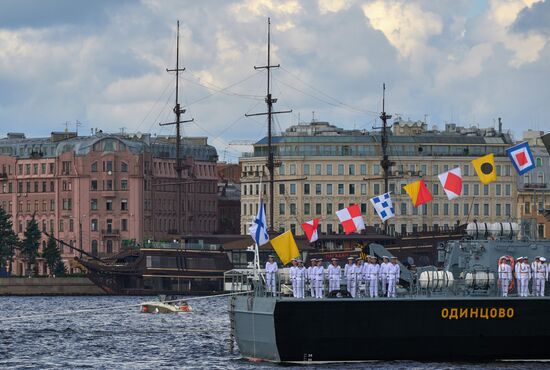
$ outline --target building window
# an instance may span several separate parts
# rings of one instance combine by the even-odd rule
[[[433,164],[435,165],[432,165],[432,173],[434,176],[439,174],[439,166],[437,164]]]
[[[343,195],[344,193],[344,184],[338,184],[338,193],[336,194],[340,195]]]
[[[355,164],[349,164],[348,170],[348,174],[351,175],[355,175]]]
[[[290,203],[290,215],[296,215],[296,204],[294,203]]]
[[[374,184],[373,185],[373,191],[374,195],[379,195],[380,193],[380,184],[376,183]]]
[[[98,203],[97,199],[91,199],[91,210],[97,210],[98,208]]]
[[[438,193],[438,184],[435,184],[434,182],[433,187],[433,195],[438,195],[439,191]]]
[[[505,165],[505,176],[510,176],[511,174],[511,166],[509,165]]]
[[[537,159],[536,157],[536,167],[541,167],[542,165],[542,160],[539,156]]]
[[[329,223],[330,224],[325,225],[327,226],[327,234],[331,235],[332,233],[333,235],[333,225]]]
[[[106,210],[108,211],[112,211],[113,209],[112,204],[112,200],[106,200]]]
[[[465,216],[469,216],[469,204],[467,203],[466,202],[463,206],[463,215]]]
[[[280,203],[279,206],[279,214],[281,215],[285,215],[285,203]]]
[[[445,216],[448,216],[449,214],[449,205],[448,203],[444,203],[444,212],[443,212]]]
[[[479,184],[474,184],[474,196],[478,196],[479,194]]]
[[[544,174],[541,172],[540,171],[537,175],[537,180],[538,184],[544,184]]]
[[[355,195],[355,184],[349,184],[349,195]]]
[[[321,195],[322,193],[322,184],[316,184],[315,187],[315,194],[317,195]]]
[[[487,196],[489,195],[489,185],[484,185],[483,188],[483,192],[484,194],[482,195]]]
[[[366,184],[361,184],[360,188],[361,194],[362,195],[366,195],[367,191],[367,189],[366,191],[367,187]]]
[[[505,216],[510,217],[511,215],[511,204],[507,203],[506,205],[505,203],[505,212],[506,212]]]
[[[321,168],[322,168],[321,164],[315,164],[315,175],[321,175],[322,173]]]
[[[128,219],[121,219],[121,230],[123,231],[127,231],[128,229]]]
[[[111,191],[113,190],[113,180],[105,180],[104,183],[104,190]]]
[[[469,164],[465,164],[463,167],[464,176],[469,176],[469,171],[470,167]]]
[[[456,204],[456,202],[453,206],[453,215],[455,216],[459,216],[459,204]]]
[[[316,203],[315,206],[315,213],[316,215],[320,215],[322,212],[322,207],[321,203]]]
[[[326,194],[328,195],[332,195],[333,193],[333,184],[326,184]]]
[[[46,181],[42,181],[42,192],[47,192],[47,185]]]
[[[69,175],[70,173],[70,166],[71,162],[69,161],[63,161],[62,164],[62,174],[65,175]]]
[[[538,229],[537,227],[538,233],[538,238],[544,238],[545,236],[545,225],[543,224],[538,224]],[[540,159],[539,157],[538,159]]]
[[[291,183],[290,186],[290,195],[295,195],[296,193],[296,185],[295,183]]]
[[[284,195],[285,193],[285,184],[279,184],[279,195]],[[246,196],[246,192],[245,190],[245,194]],[[246,186],[245,187],[246,189]]]
[[[333,173],[333,169],[332,164],[327,164],[326,167],[326,174],[328,175],[332,175]]]
[[[376,164],[374,164],[373,167],[373,174],[376,175],[380,175],[380,165]]]
[[[304,190],[303,188],[304,195],[309,195],[310,193],[310,184],[306,183],[304,185]]]
[[[92,255],[97,256],[98,254],[98,241],[96,240],[92,240],[91,247],[92,250],[91,251]]]
[[[74,230],[74,221],[71,217],[71,219],[69,219],[69,232],[73,232]]]
[[[59,221],[59,232],[64,232],[64,221],[65,220],[61,219]]]
[[[113,252],[113,241],[109,239],[108,241],[107,239],[106,246],[106,251],[108,254],[112,254]]]
[[[501,165],[496,165],[496,174],[497,176],[501,176]]]
[[[72,199],[70,198],[65,198],[63,199],[62,208],[64,210],[71,210],[72,208]]]
[[[400,214],[402,215],[406,215],[407,213],[407,204],[403,202],[400,205]]]
[[[484,216],[489,216],[489,204],[485,203],[483,206],[483,210],[484,210],[483,212]]]
[[[331,215],[333,212],[333,207],[332,203],[327,203],[326,206],[326,213],[327,215]]]
[[[306,175],[310,175],[310,165],[308,164],[303,164],[303,174]]]
[[[526,214],[530,214],[531,212],[531,207],[530,202],[525,202],[524,207],[524,213]]]
[[[338,174],[339,176],[343,176],[344,174],[344,165],[342,164],[338,164]]]
[[[55,211],[55,200],[50,200],[50,211]]]
[[[113,162],[111,161],[103,161],[103,172],[107,172],[111,171],[112,173],[113,167]]]
[[[126,199],[122,199],[121,202],[121,211],[128,211],[128,200]]]
[[[469,184],[463,184],[463,195],[468,196],[469,194]]]
[[[124,162],[121,162],[121,172],[128,172],[128,164]]]
[[[310,213],[310,204],[308,203],[304,203],[304,215],[309,215]]]
[[[433,216],[435,216],[439,215],[439,204],[437,203],[433,203],[432,206],[433,206],[432,213],[433,211]]]
[[[474,206],[474,212],[473,210],[474,216],[478,216],[480,215],[479,210],[479,204],[475,203],[474,202],[473,208]]]
[[[281,164],[279,167],[279,175],[285,175],[285,168],[284,164]]]
[[[291,175],[295,175],[296,173],[296,165],[294,164],[290,164],[289,169],[289,174]]]
[[[501,216],[501,205],[502,204],[498,203],[496,205],[496,216]]]
[[[365,203],[361,203],[360,206],[360,210],[362,214],[366,214],[367,212],[367,204]]]
[[[360,164],[360,175],[365,175],[367,174],[366,165],[367,164]]]

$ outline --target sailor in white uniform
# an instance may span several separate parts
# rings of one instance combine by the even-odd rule
[[[393,256],[395,257],[391,257],[391,262],[388,269],[388,289],[387,296],[390,297],[396,297],[396,287],[398,280],[399,282],[400,274],[400,267],[397,263],[397,257]]]
[[[540,256],[536,256],[534,260],[531,264],[530,266],[532,274],[531,275],[531,292],[532,290],[534,296],[538,296],[538,288],[536,280],[536,276],[535,272],[537,271],[538,267],[540,264]]]
[[[516,261],[514,268],[514,276],[516,280],[516,287],[518,295],[518,296],[522,296],[520,294],[520,275],[519,271],[523,257],[521,257],[521,256],[517,258]]]
[[[540,257],[539,262],[534,273],[534,277],[536,289],[536,295],[541,297],[545,296],[545,286],[547,280],[548,282],[549,274],[548,265],[545,263],[546,261],[545,257]]]
[[[526,297],[530,296],[528,283],[531,277],[531,268],[529,264],[528,259],[527,257],[524,257],[521,262],[519,270],[520,278],[519,283],[520,281],[520,296],[522,297]]]
[[[383,261],[380,265],[379,275],[381,284],[381,296],[385,296],[387,292],[387,279],[388,275],[389,259],[387,256],[383,256]]]
[[[309,286],[312,299],[313,297],[314,299],[316,295],[315,292],[316,287],[315,282],[314,270],[316,269],[316,260],[317,259],[313,258],[310,261],[310,265],[307,269],[307,278],[309,282]]]
[[[353,277],[353,276],[352,272],[354,268],[354,264],[353,262],[354,258],[350,256],[350,257],[347,258],[347,263],[344,268],[344,276],[346,280],[346,286],[347,290],[351,295],[351,284]]]
[[[324,290],[325,270],[323,265],[322,264],[322,259],[318,258],[320,259],[317,259],[317,266],[314,271],[315,278],[316,292],[315,297],[318,298],[323,298],[324,296],[323,292]]]
[[[271,295],[276,295],[276,276],[278,271],[278,267],[276,262],[274,261],[274,257],[273,255],[269,255],[265,267],[267,292],[273,294]]]
[[[503,256],[500,260],[500,263],[498,267],[498,274],[501,286],[501,291],[503,298],[508,296],[509,285],[512,278],[512,270],[509,264],[509,260]]]
[[[335,290],[340,290],[340,284],[341,268],[338,264],[338,259],[336,258],[332,258],[331,262],[332,262],[328,269],[329,289],[329,293]]]
[[[297,266],[295,271],[296,289],[297,293],[294,297],[300,298],[304,298],[304,285],[306,277],[306,269],[303,265],[302,259],[298,259],[297,262],[298,266]]]
[[[350,286],[350,293],[353,298],[357,297],[357,293],[358,279],[360,279],[361,271],[361,258],[357,258],[355,262],[356,262],[350,270],[351,277]]]
[[[369,268],[371,257],[370,255],[367,255],[364,261],[361,261],[361,277],[360,282],[358,281],[357,289],[358,291],[358,295],[363,295],[363,293],[366,298],[368,296],[369,292],[370,281],[369,276]],[[363,292],[361,287],[363,286],[364,290]]]
[[[380,267],[376,262],[376,258],[375,256],[371,256],[370,261],[367,272],[369,281],[369,294],[371,298],[376,297],[378,297],[378,287],[379,271]]]
[[[293,297],[297,298],[297,293],[296,274],[297,265],[298,265],[296,258],[291,260],[292,265],[289,270],[289,278],[291,282],[292,286]]]

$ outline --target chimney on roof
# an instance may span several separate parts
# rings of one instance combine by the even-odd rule
[[[499,127],[498,132],[500,136],[502,133],[502,124],[501,117],[499,117],[498,120],[498,125]]]

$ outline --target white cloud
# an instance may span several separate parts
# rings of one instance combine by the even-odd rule
[[[441,33],[443,25],[440,17],[436,14],[422,9],[419,4],[408,2],[394,2],[390,3],[380,0],[378,0],[362,6],[363,12],[374,29],[380,30],[403,57],[409,57],[414,54],[423,52],[430,37]]]
[[[318,4],[319,12],[322,14],[332,13],[336,13],[347,9],[351,6],[352,1],[350,0],[318,0]]]

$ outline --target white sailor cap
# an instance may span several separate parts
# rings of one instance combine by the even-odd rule
[[[338,261],[338,259],[336,258],[332,258],[331,261]]]
[[[274,258],[274,255],[270,254],[269,253],[268,258]]]
[[[350,256],[346,259],[350,260],[354,260],[354,257]]]
[[[535,259],[540,259],[540,256],[535,256]]]
[[[317,262],[321,262],[324,260],[321,258],[316,259]]]
[[[516,261],[518,261],[523,260],[523,256],[522,258],[521,256],[517,258]]]
[[[296,262],[300,263],[304,262],[300,259],[295,259]]]
[[[363,259],[360,257],[358,257],[354,260],[358,261],[362,261]]]
[[[540,257],[540,261],[543,262],[547,261],[546,260],[546,258],[544,257]]]
[[[396,259],[399,257],[393,256],[392,255],[391,259]]]
[[[384,255],[384,256],[381,257],[384,259],[389,259],[389,257]]]

